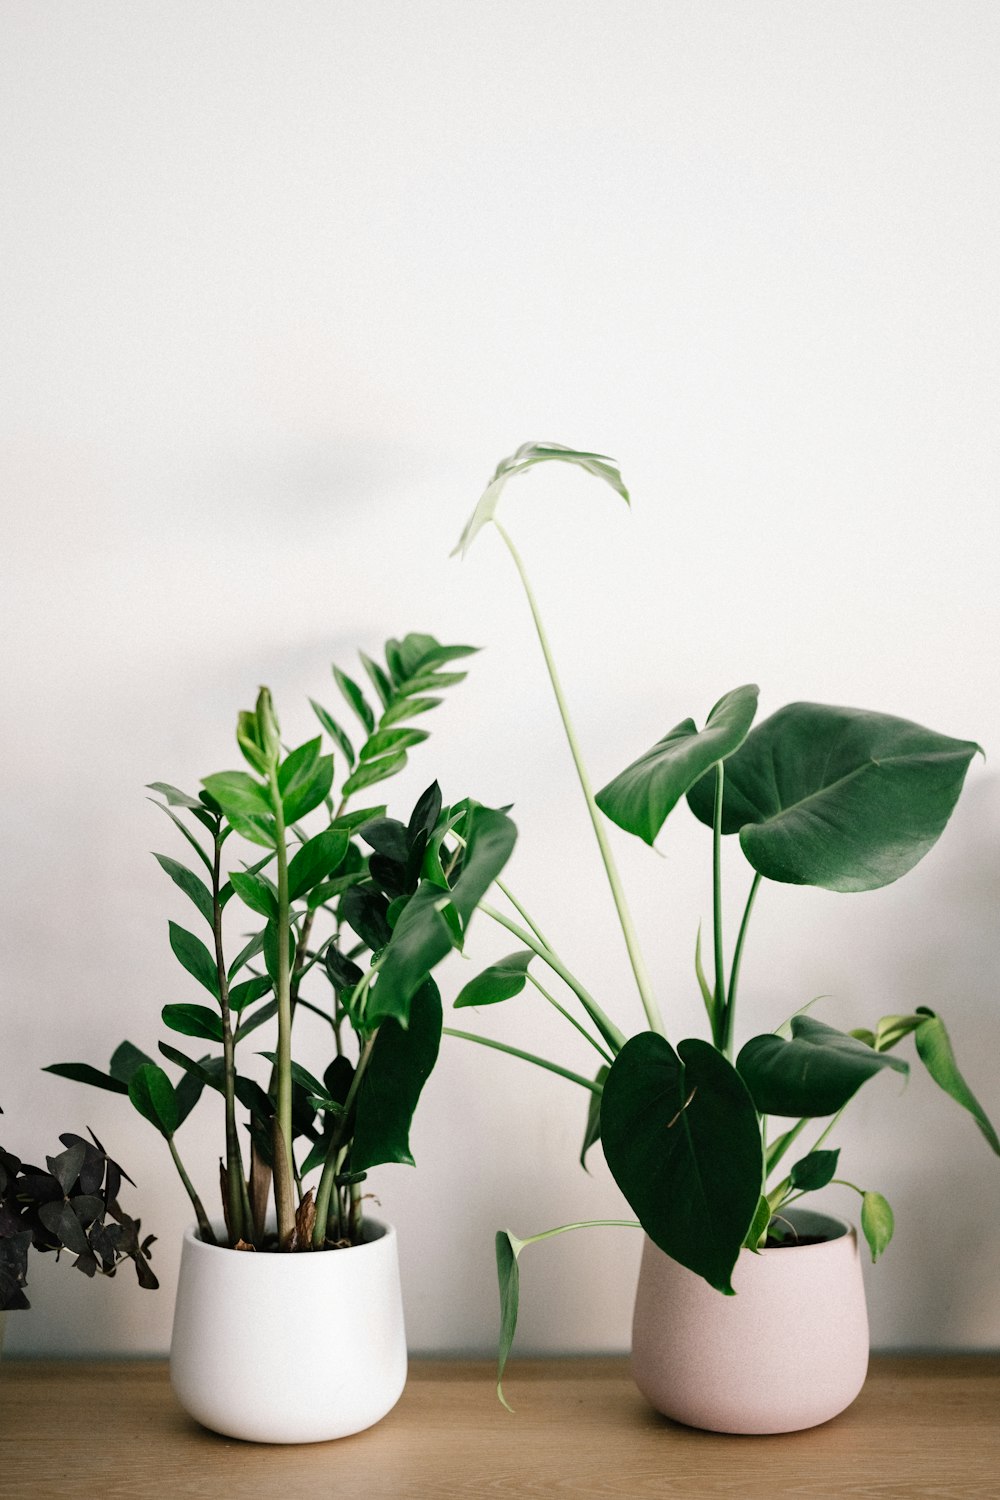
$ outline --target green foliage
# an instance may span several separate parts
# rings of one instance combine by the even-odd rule
[[[873,1262],[877,1261],[888,1245],[894,1232],[894,1215],[889,1203],[881,1194],[871,1191],[865,1191],[862,1196],[861,1225],[871,1253]]]
[[[905,1075],[909,1069],[903,1060],[876,1052],[863,1043],[803,1014],[791,1019],[792,1040],[787,1041],[773,1034],[760,1035],[747,1042],[737,1058],[737,1066],[760,1113],[796,1117],[818,1117],[831,1115],[842,1108],[866,1080],[887,1067]]]
[[[520,950],[497,961],[465,985],[454,1002],[455,1008],[489,1005],[511,998],[522,992],[527,981],[527,971],[530,963],[536,956],[533,950]]]
[[[427,978],[411,999],[406,1029],[391,1017],[380,1025],[371,1058],[358,1091],[350,1160],[351,1171],[363,1172],[386,1161],[414,1165],[409,1143],[410,1125],[423,1088],[437,1060],[442,1030],[442,1009],[440,995],[434,981]]]

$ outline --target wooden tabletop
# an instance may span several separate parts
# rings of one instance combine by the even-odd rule
[[[517,1414],[505,1413],[494,1397],[492,1366],[481,1362],[413,1361],[405,1396],[382,1423],[357,1437],[301,1447],[260,1446],[217,1437],[194,1424],[176,1405],[163,1362],[86,1363],[16,1360],[0,1362],[0,1491],[6,1500],[143,1500],[147,1497],[261,1496],[265,1500],[415,1497],[648,1497],[826,1500],[932,1497],[936,1500],[996,1500],[1000,1493],[1000,1356],[875,1358],[865,1389],[853,1407],[836,1420],[809,1432],[770,1437],[726,1437],[685,1429],[653,1413],[630,1381],[626,1360],[611,1358],[515,1361],[505,1387]]]

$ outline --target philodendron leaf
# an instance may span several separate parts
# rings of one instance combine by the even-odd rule
[[[796,702],[780,710],[758,725],[726,763],[723,808],[723,833],[739,833],[741,846],[752,867],[768,879],[847,892],[877,889],[903,876],[930,850],[942,832],[958,799],[969,764],[979,748],[974,742],[949,738],[900,718],[874,712]],[[688,801],[697,818],[711,827],[713,819],[714,778],[708,775],[689,791]]]
[[[894,1229],[894,1215],[888,1202],[880,1193],[865,1190],[862,1195],[861,1226],[871,1252],[873,1262],[875,1262],[891,1241]]]
[[[532,950],[520,950],[495,962],[464,986],[453,1004],[455,1008],[492,1004],[514,997],[525,988],[528,965],[536,956]]]
[[[503,1393],[502,1380],[516,1331],[519,1299],[519,1273],[517,1259],[526,1242],[517,1238],[508,1231],[503,1230],[496,1232],[495,1245],[501,1314],[496,1387],[499,1400],[508,1411],[513,1411]]]
[[[918,1013],[922,1018],[915,1031],[914,1038],[918,1055],[934,1081],[960,1105],[970,1113],[993,1151],[1000,1156],[1000,1142],[996,1131],[958,1069],[948,1034],[939,1016],[925,1007],[917,1007]]]
[[[661,1035],[645,1031],[624,1044],[605,1081],[601,1107],[602,1139],[608,1166],[648,1235],[664,1252],[726,1294],[732,1295],[731,1274],[759,1202],[763,1172],[762,1147],[756,1111],[743,1080],[722,1054],[699,1038],[681,1041],[676,1052]]]
[[[733,754],[746,738],[756,712],[759,690],[756,685],[747,685],[729,692],[712,708],[703,730],[698,731],[693,720],[687,719],[670,731],[665,737],[596,794],[597,806],[617,825],[652,845],[666,818],[679,801],[712,766]]]
[[[436,1062],[442,1031],[442,1008],[439,992],[432,979],[427,979],[411,999],[407,1029],[390,1017],[381,1024],[369,1064],[358,1089],[353,1142],[350,1155],[350,1169],[356,1173],[386,1162],[414,1164],[409,1144],[410,1126],[421,1092]]]
[[[601,1139],[601,1113],[602,1093],[591,1092],[588,1099],[588,1110],[584,1136],[579,1161],[584,1170],[589,1170],[586,1165],[586,1157],[590,1149]],[[609,1072],[609,1065],[601,1065],[594,1081],[603,1087]]]
[[[839,1157],[839,1149],[834,1150],[816,1150],[801,1159],[792,1166],[790,1173],[790,1184],[793,1189],[804,1192],[815,1191],[827,1185],[834,1178]]]
[[[153,1062],[142,1066],[133,1074],[128,1086],[129,1097],[135,1108],[165,1136],[169,1139],[177,1129],[179,1122],[178,1107],[174,1089],[165,1072]]]
[[[791,1019],[792,1039],[787,1041],[772,1033],[760,1035],[746,1042],[735,1063],[760,1113],[796,1117],[819,1117],[837,1113],[867,1079],[886,1067],[906,1075],[908,1066],[900,1059],[877,1052],[863,1042],[800,1013]]]
[[[494,518],[500,496],[507,481],[512,477],[540,463],[548,461],[560,461],[577,465],[592,475],[605,481],[629,504],[629,495],[616,464],[606,456],[577,450],[554,443],[527,442],[512,455],[501,461],[469,520],[452,555],[460,554],[463,558],[480,529]]]

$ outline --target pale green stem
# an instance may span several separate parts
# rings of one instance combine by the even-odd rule
[[[811,1149],[813,1151],[817,1150],[829,1136],[839,1122],[843,1114],[847,1107],[846,1103],[830,1120],[817,1139],[814,1143]]]
[[[514,1236],[521,1248],[531,1244],[537,1243],[563,1233],[579,1229],[598,1227],[625,1227],[642,1228],[641,1222],[632,1220],[596,1220],[575,1222],[565,1225],[522,1239]]]
[[[613,1058],[586,1029],[581,1022],[560,1004],[541,984],[529,971],[526,976],[535,989],[597,1050],[608,1065],[612,1064]]]
[[[783,1158],[792,1145],[809,1123],[809,1117],[800,1120],[792,1127],[775,1143],[776,1149],[773,1156],[767,1163],[767,1175],[769,1176],[774,1169]]]
[[[721,830],[724,786],[724,767],[721,761],[716,764],[716,776],[713,821],[713,922],[715,975],[714,998],[714,1013],[715,1045],[722,1048],[728,1056],[729,1048],[726,1043],[726,986],[724,965],[722,909],[721,850]]]
[[[551,949],[540,943],[536,937],[487,904],[480,902],[479,909],[518,938],[528,948],[535,952],[567,985],[577,996],[597,1026],[604,1038],[616,1053],[624,1046],[626,1039],[624,1035],[606,1015],[594,999]]]
[[[579,1085],[598,1096],[603,1093],[603,1086],[594,1080],[586,1078],[559,1065],[528,1052],[484,1036],[444,1026],[443,1034],[482,1045],[532,1063]]]
[[[573,726],[536,600],[521,559],[509,535],[494,517],[494,523],[510,553],[520,576],[532,615],[562,722],[597,841],[640,996],[650,1029],[665,1036],[664,1028],[622,885]]]
[[[742,962],[745,941],[750,917],[759,887],[763,878],[759,872],[755,873],[742,918],[734,953],[725,1010],[724,1049],[729,1056],[732,1052],[736,997]]]
[[[294,1180],[291,1055],[291,1029],[292,1013],[290,987],[291,978],[288,945],[290,912],[286,834],[283,805],[276,770],[272,770],[270,778],[272,807],[274,812],[277,862],[277,960],[278,968],[276,989],[278,1029],[277,1050],[277,1116],[290,1182]],[[279,1241],[283,1246],[289,1242],[294,1231],[294,1218],[291,1222],[277,1224]]]
[[[182,1162],[174,1142],[173,1135],[165,1137],[175,1166],[194,1209],[201,1239],[204,1243],[213,1244],[217,1243],[201,1200]]]
[[[505,883],[498,880],[494,883],[519,914],[533,933],[546,948],[551,948],[549,942],[526,910],[515,897]]]

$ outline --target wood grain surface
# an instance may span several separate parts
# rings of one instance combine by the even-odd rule
[[[675,1425],[650,1410],[631,1382],[626,1360],[603,1358],[515,1362],[506,1387],[517,1414],[510,1416],[495,1401],[492,1366],[484,1362],[414,1361],[401,1403],[380,1425],[351,1439],[299,1447],[261,1446],[220,1438],[196,1426],[176,1405],[163,1362],[4,1361],[0,1366],[0,1493],[4,1500],[50,1500],[249,1496],[275,1500],[412,1497],[647,1497],[800,1497],[804,1500],[931,1497],[935,1500],[996,1500],[1000,1495],[1000,1357],[877,1357],[860,1399],[841,1418],[805,1433],[754,1438],[711,1435]]]

